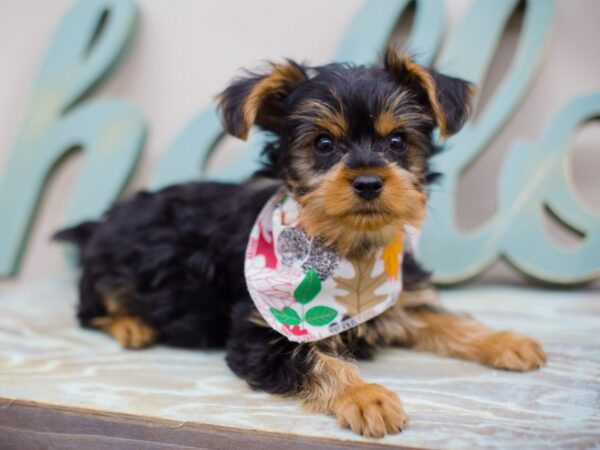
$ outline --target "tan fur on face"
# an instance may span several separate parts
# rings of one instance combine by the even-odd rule
[[[428,136],[417,131],[418,127],[432,122],[431,117],[423,111],[421,107],[405,99],[405,95],[401,94],[388,99],[383,109],[374,120],[374,128],[378,135],[384,137],[396,132],[405,132],[408,137],[414,139],[417,146],[423,146]]]
[[[383,168],[374,168],[355,170],[349,169],[345,164],[340,163],[323,177],[318,187],[298,199],[301,206],[301,221],[308,235],[323,237],[328,245],[336,245],[341,254],[348,256],[360,254],[360,248],[389,245],[396,236],[397,231],[407,225],[419,226],[425,215],[426,196],[415,188],[413,175],[409,172],[391,164]],[[355,177],[362,174],[372,174],[380,176],[384,181],[384,190],[376,201],[364,202],[355,195],[351,183]],[[371,214],[359,214],[368,210]]]
[[[387,136],[396,131],[404,131],[411,135],[415,135],[418,128],[424,124],[429,124],[433,122],[432,118],[412,96],[412,92],[404,88],[399,88],[394,94],[388,97],[383,100],[381,110],[375,119],[374,124],[375,131],[382,137]],[[419,136],[420,139],[428,139],[428,136]]]
[[[420,183],[424,183],[426,174],[426,160],[424,156],[426,153],[427,143],[429,136],[421,130],[424,124],[433,125],[433,119],[427,112],[423,110],[422,106],[412,100],[409,91],[401,90],[395,94],[397,95],[390,96],[383,104],[381,112],[376,116],[373,125],[376,132],[380,137],[387,137],[396,132],[403,133],[404,138],[408,139],[409,146],[406,161],[410,172],[418,177]]]
[[[405,426],[407,419],[397,394],[377,384],[369,384],[362,380],[354,364],[338,357],[331,356],[314,347],[311,356],[314,364],[305,388],[302,394],[304,406],[311,411],[332,414],[336,416],[341,426],[350,428],[356,432],[369,437],[381,437],[388,433],[397,433]]]
[[[387,110],[380,113],[377,117],[374,123],[374,127],[376,132],[381,136],[387,136],[402,128],[404,124],[400,117],[396,116],[393,112]]]
[[[314,127],[328,132],[337,139],[343,138],[348,130],[348,125],[346,120],[341,111],[337,111],[328,104],[312,99],[306,101],[301,104],[295,114],[290,117],[291,119],[308,121]]]

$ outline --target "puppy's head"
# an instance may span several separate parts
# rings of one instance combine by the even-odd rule
[[[280,64],[273,64],[267,74],[251,74],[235,81],[220,96],[220,108],[225,127],[230,134],[246,140],[251,127],[255,124],[275,134],[277,140],[267,147],[268,170],[283,180],[301,206],[301,219],[308,235],[320,235],[348,256],[357,255],[374,247],[389,244],[405,224],[419,226],[424,217],[427,197],[425,191],[428,172],[427,159],[435,150],[431,132],[438,127],[441,137],[448,137],[460,130],[468,115],[472,86],[463,80],[443,75],[420,66],[391,49],[386,55],[383,67],[370,67],[335,64],[309,68],[288,60]]]

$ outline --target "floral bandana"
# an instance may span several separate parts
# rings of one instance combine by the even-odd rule
[[[323,239],[316,237],[308,237],[299,222],[299,204],[288,195],[279,191],[267,203],[259,215],[250,234],[245,261],[245,277],[248,290],[259,312],[271,327],[292,341],[301,342],[317,341],[340,333],[356,326],[380,314],[395,304],[402,289],[401,273],[404,239],[402,232],[392,245],[379,249],[363,259],[353,260],[342,257],[333,249],[324,245]]]

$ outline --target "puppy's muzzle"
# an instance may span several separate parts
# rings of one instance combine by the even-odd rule
[[[372,200],[376,198],[380,195],[383,190],[384,186],[384,182],[382,178],[377,175],[368,174],[366,175],[360,175],[354,178],[351,183],[354,191],[359,197],[365,200]]]

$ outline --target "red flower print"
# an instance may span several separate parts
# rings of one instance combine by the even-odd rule
[[[256,253],[257,255],[261,255],[265,257],[265,267],[270,268],[276,268],[277,264],[277,260],[274,251],[273,241],[269,242],[264,238],[262,227],[259,223],[259,235],[257,240]],[[273,238],[272,233],[271,235],[271,241]]]
[[[288,331],[294,335],[299,336],[309,335],[308,334],[308,330],[301,328],[297,325],[292,326],[291,328],[288,324],[284,324],[284,328]]]

